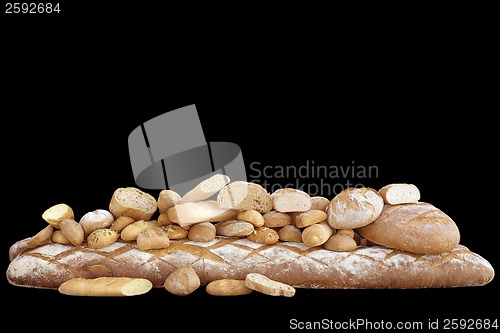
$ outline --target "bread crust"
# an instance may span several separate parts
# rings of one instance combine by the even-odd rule
[[[435,254],[421,255],[378,246],[360,246],[355,251],[337,252],[318,247],[311,247],[299,242],[279,242],[271,245],[255,243],[246,239],[218,237],[210,242],[194,242],[187,239],[172,240],[167,248],[140,252],[134,242],[118,241],[103,248],[93,249],[84,244],[77,246],[52,243],[25,250],[14,257],[8,267],[6,274],[8,280],[12,285],[36,288],[57,289],[63,282],[76,277],[91,278],[106,276],[146,278],[152,282],[154,287],[163,287],[164,280],[177,268],[188,266],[195,270],[203,286],[212,281],[227,278],[243,280],[247,274],[254,272],[297,288],[330,289],[345,289],[388,288],[394,289],[480,286],[488,283],[494,278],[494,269],[487,260],[462,245],[457,245],[452,251]],[[20,244],[14,243],[11,248],[19,248]]]
[[[460,233],[457,225],[448,215],[431,204],[422,202],[396,205],[385,205],[379,217],[372,223],[357,229],[360,234],[367,239],[377,244],[405,251],[416,253],[427,254],[444,252],[452,250],[460,242]]]

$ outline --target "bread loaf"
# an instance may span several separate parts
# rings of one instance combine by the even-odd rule
[[[374,221],[380,214],[383,208],[384,203],[383,199],[376,190],[367,187],[359,188],[354,188],[350,187],[342,191],[332,199],[327,208],[328,222],[333,228],[340,229],[355,229],[366,225]]]
[[[373,222],[357,230],[363,237],[377,244],[392,248],[415,253],[426,254],[450,251],[460,242],[460,233],[458,228],[454,221],[445,213],[429,203],[421,202],[396,205],[385,205],[379,217]]]
[[[459,244],[450,251],[436,254],[416,254],[380,246],[360,246],[355,250],[347,252],[330,251],[321,247],[310,247],[300,242],[282,242],[266,245],[244,239],[219,237],[209,242],[194,242],[187,239],[171,240],[167,248],[140,252],[134,242],[117,241],[103,248],[93,249],[84,244],[77,246],[52,243],[29,249],[22,246],[27,240],[22,240],[12,245],[11,261],[5,274],[12,285],[38,288],[56,289],[63,283],[74,278],[94,278],[105,275],[119,277],[146,278],[156,287],[162,287],[166,278],[179,267],[191,266],[196,272],[201,284],[205,285],[212,281],[227,278],[242,280],[250,273],[260,273],[274,280],[299,288],[333,289],[338,288],[354,289],[375,288],[426,288],[480,286],[488,283],[494,278],[494,269],[487,260]]]
[[[97,278],[76,278],[68,280],[63,283],[58,287],[58,291],[63,294],[73,296],[113,297],[120,296],[135,296],[144,294],[151,290],[153,286],[149,280],[141,278],[116,277],[99,277]]]

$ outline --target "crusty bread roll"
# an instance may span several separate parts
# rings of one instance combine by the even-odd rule
[[[165,189],[165,190],[160,191],[157,201],[157,206],[160,213],[161,214],[166,213],[168,209],[180,203],[181,201],[181,196],[176,192],[172,190]]]
[[[235,181],[228,184],[219,191],[217,198],[217,202],[220,208],[239,210],[255,210],[263,214],[269,212],[272,208],[272,202],[270,194],[259,184],[243,181]]]
[[[122,215],[128,216],[133,218],[136,220],[150,220],[152,216],[157,210],[157,200],[150,194],[134,187],[117,188],[113,194],[109,204],[109,211],[117,218]]]
[[[184,266],[176,269],[166,278],[163,285],[166,290],[175,295],[180,296],[185,296],[190,294],[200,287],[201,283],[196,271],[192,267],[188,266]]]
[[[68,205],[64,203],[60,203],[50,207],[43,212],[42,217],[45,221],[54,227],[58,229],[58,226],[60,222],[66,219],[74,219],[74,212],[72,208]]]
[[[113,214],[107,210],[101,209],[97,209],[86,213],[80,218],[79,223],[83,229],[85,235],[87,236],[93,231],[99,228],[106,228],[110,226],[115,220]]]
[[[460,232],[455,222],[445,213],[431,204],[423,202],[414,203],[395,205],[385,205],[379,217],[373,222],[357,230],[363,237],[377,244],[392,248],[415,253],[428,254],[450,251],[458,245],[460,240]]]
[[[327,208],[327,212],[328,216],[327,221],[334,229],[353,229],[362,227],[374,221],[380,214],[384,205],[383,199],[376,190],[368,187],[356,188],[352,187],[343,190],[331,200]]]
[[[256,243],[246,239],[232,238],[217,238],[209,242],[193,242],[187,239],[171,241],[167,248],[145,251],[138,250],[135,242],[126,242],[119,240],[104,248],[92,249],[84,244],[76,246],[51,243],[19,252],[20,245],[13,244],[18,254],[12,260],[7,269],[6,276],[11,285],[39,288],[57,289],[61,284],[73,278],[95,278],[101,276],[144,278],[152,282],[155,287],[162,287],[166,278],[177,268],[186,266],[193,267],[200,279],[200,284],[205,285],[212,281],[227,278],[243,280],[250,273],[260,273],[274,280],[299,288],[314,288],[318,289],[335,288],[426,288],[480,286],[488,283],[494,278],[494,269],[487,260],[460,244],[448,252],[425,255],[405,252],[381,246],[360,246],[355,250],[347,252],[330,251],[321,247],[310,247],[300,242],[280,242],[270,245]]]

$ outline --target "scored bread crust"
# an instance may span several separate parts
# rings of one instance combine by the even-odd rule
[[[396,289],[480,286],[488,283],[494,278],[494,269],[487,260],[460,244],[451,251],[437,254],[416,254],[378,246],[361,246],[350,252],[337,252],[318,247],[310,247],[300,242],[280,242],[270,245],[260,244],[246,239],[218,237],[211,242],[194,242],[187,239],[172,240],[167,248],[155,250],[142,251],[138,249],[135,242],[118,241],[103,248],[93,249],[84,244],[77,246],[49,243],[11,255],[11,260],[6,273],[8,281],[13,285],[36,288],[56,289],[67,280],[80,277],[93,278],[105,276],[145,278],[152,282],[154,287],[162,287],[166,278],[178,268],[189,266],[196,271],[202,285],[206,285],[212,281],[227,278],[243,280],[250,273],[260,273],[271,279],[299,288],[324,289],[366,289],[385,288]],[[10,247],[18,251],[25,240],[20,240]]]

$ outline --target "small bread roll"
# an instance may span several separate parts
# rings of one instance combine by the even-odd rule
[[[68,205],[64,203],[60,203],[53,206],[44,211],[42,218],[51,225],[57,229],[60,222],[66,219],[74,219],[74,213],[72,208]]]
[[[359,188],[355,188],[351,187],[342,191],[331,200],[327,208],[328,219],[327,220],[331,227],[338,229],[354,229],[362,227],[371,223],[381,214],[384,204],[383,198],[376,190],[367,187]]]
[[[336,251],[342,251],[340,252],[348,251],[352,251],[356,249],[357,248],[357,244],[355,240],[353,238],[346,234],[341,233],[339,234],[335,234],[330,237],[323,245],[324,248],[329,250]]]
[[[216,236],[216,228],[214,224],[210,222],[202,222],[193,225],[188,231],[188,237],[191,241],[200,242],[206,242],[214,240]]]
[[[120,238],[126,241],[131,241],[136,240],[138,235],[143,231],[149,228],[153,227],[158,226],[156,222],[154,221],[148,221],[140,220],[132,223],[127,226],[122,230],[120,234]]]
[[[272,202],[272,208],[279,212],[302,212],[310,210],[312,205],[309,193],[296,189],[288,188],[283,188],[275,191],[271,194]]]
[[[54,230],[51,237],[51,241],[54,243],[62,244],[64,245],[68,245],[72,244],[69,240],[64,234],[61,230]]]
[[[247,239],[257,243],[270,245],[273,244],[277,243],[279,241],[279,237],[278,232],[274,229],[264,226],[262,227],[257,227],[251,234],[246,237]]]
[[[326,209],[330,201],[328,198],[321,196],[314,196],[310,198],[311,200],[311,210],[317,210],[326,211]]]
[[[216,230],[216,234],[220,236],[233,237],[244,237],[250,235],[254,230],[254,225],[249,222],[237,220],[230,220],[228,221],[222,221],[215,224]]]
[[[287,213],[284,213],[272,210],[270,212],[263,214],[264,222],[264,226],[272,228],[276,228],[285,226],[291,224],[292,219],[291,218]]]
[[[255,227],[259,227],[263,226],[265,221],[263,215],[259,212],[253,209],[248,209],[250,210],[245,210],[238,213],[236,217],[239,221],[240,220],[246,221],[252,223]]]
[[[150,194],[134,187],[117,188],[113,194],[109,204],[109,210],[113,215],[116,218],[122,215],[130,216],[136,220],[150,220],[152,216],[157,210],[157,199]]]
[[[379,189],[378,192],[383,198],[385,203],[393,205],[411,203],[417,203],[420,199],[420,192],[418,188],[414,184],[398,183],[389,184]]]
[[[138,234],[136,240],[136,244],[138,249],[143,251],[166,248],[169,246],[170,242],[168,235],[164,230],[159,227],[152,227],[146,229]]]
[[[85,236],[84,230],[80,223],[77,222],[73,219],[66,219],[60,222],[59,225],[60,229],[64,235],[72,244],[76,246],[80,245],[84,242]]]
[[[110,227],[110,229],[117,231],[119,233],[127,226],[135,222],[135,221],[132,217],[121,215],[123,216],[120,216],[113,221]]]
[[[160,213],[161,214],[166,213],[168,209],[180,203],[181,200],[181,196],[176,192],[172,190],[162,190],[159,194],[157,201],[157,206]]]
[[[168,215],[169,214],[165,212],[165,213],[160,213],[157,219],[158,223],[159,226],[170,225],[174,223],[174,222],[171,221]]]
[[[87,238],[88,247],[97,249],[102,248],[115,242],[121,236],[115,231],[108,228],[104,229],[97,229],[90,233],[90,234]]]
[[[83,229],[86,235],[88,235],[93,231],[99,228],[107,228],[111,226],[115,219],[113,215],[109,211],[102,209],[96,209],[96,210],[89,212],[85,214],[81,217],[79,222]]]
[[[200,287],[201,282],[196,272],[192,267],[187,266],[185,267],[181,267],[172,272],[166,279],[164,283],[164,288],[171,293],[180,296],[185,296],[190,294]]]
[[[170,240],[171,239],[183,239],[188,237],[188,231],[186,230],[182,227],[176,224],[167,224],[169,225],[164,225],[160,227],[160,228],[166,232]]]
[[[295,216],[295,226],[299,228],[303,228],[309,226],[313,224],[322,222],[326,220],[327,219],[327,215],[325,211],[322,210],[312,209],[305,212],[300,213]]]
[[[302,242],[302,230],[297,227],[293,225],[287,225],[282,227],[278,229],[279,240],[289,242]]]
[[[302,234],[302,241],[307,245],[311,247],[318,246],[323,244],[334,234],[335,230],[325,221],[323,222],[314,224],[307,227],[303,229]]]

